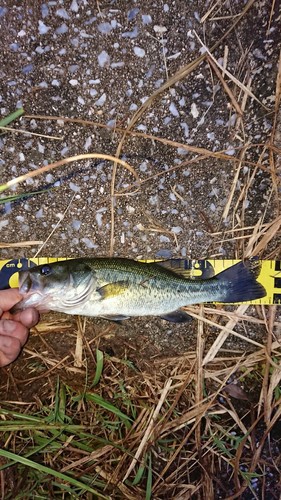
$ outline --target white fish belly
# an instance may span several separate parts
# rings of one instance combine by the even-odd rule
[[[78,314],[95,317],[104,316],[116,316],[120,315],[129,316],[160,316],[176,310],[184,306],[212,300],[217,300],[217,297],[210,298],[210,291],[204,293],[202,289],[196,293],[185,292],[185,294],[181,293],[171,293],[168,297],[164,294],[159,294],[159,290],[151,290],[147,293],[132,293],[132,289],[120,294],[112,297],[97,299],[96,294],[83,304],[77,306],[77,310],[72,310],[71,314]]]

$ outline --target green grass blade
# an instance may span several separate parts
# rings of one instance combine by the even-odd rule
[[[24,424],[18,421],[12,422],[6,422],[0,423],[0,431],[3,432],[29,431],[37,430],[51,432],[56,430],[65,431],[74,433],[87,429],[86,425],[73,424],[67,425],[69,424],[64,424],[40,423],[26,423]]]
[[[4,204],[8,202],[12,202],[17,201],[22,199],[26,199],[36,195],[42,194],[52,190],[57,189],[57,187],[52,187],[42,190],[25,193],[18,194],[6,196],[2,198],[0,198],[0,204]],[[1,188],[0,190],[1,192]]]
[[[54,416],[51,417],[51,421],[54,419],[55,422],[65,423],[66,411],[66,392],[64,384],[60,382],[59,376],[57,379],[56,393],[55,402],[55,407]]]
[[[103,369],[104,355],[102,351],[100,351],[97,347],[96,352],[96,370],[92,386],[93,386],[97,385],[100,379]]]
[[[140,466],[134,479],[132,483],[132,486],[136,486],[141,481],[143,474],[145,470],[145,466],[141,465]]]
[[[18,117],[22,116],[24,112],[23,108],[19,108],[19,109],[7,116],[1,120],[0,121],[0,127],[4,127],[6,126],[18,118]]]
[[[149,454],[148,467],[148,471],[146,489],[146,493],[145,500],[150,500],[152,497],[152,464],[151,453]]]
[[[11,460],[16,463],[20,463],[25,466],[30,467],[42,473],[50,475],[55,477],[61,480],[71,484],[76,487],[94,494],[98,496],[98,498],[108,500],[108,497],[106,497],[96,490],[92,488],[88,485],[81,482],[65,474],[59,472],[41,464],[35,462],[26,458],[5,450],[0,449],[0,456]]]
[[[93,402],[105,409],[111,412],[120,418],[127,426],[131,426],[131,419],[120,410],[116,407],[110,403],[106,401],[100,396],[96,394],[92,394],[86,393],[85,395],[85,399]]]

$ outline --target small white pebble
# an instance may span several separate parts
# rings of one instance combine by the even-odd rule
[[[102,22],[104,23],[100,23],[97,28],[99,29],[97,30],[103,34],[108,34],[112,31],[113,27],[110,22]]]
[[[102,227],[102,220],[103,214],[101,213],[96,213],[96,216],[95,216],[97,223],[99,227]]]
[[[46,178],[45,178],[47,183],[52,183],[54,180],[54,178],[52,174],[48,173],[46,176]]]
[[[142,21],[144,25],[150,24],[152,21],[152,19],[150,15],[142,15]]]
[[[137,37],[138,35],[138,28],[136,25],[133,30],[134,31],[129,31],[122,33],[122,37],[124,38],[128,38],[133,39]]]
[[[77,1],[78,0],[73,0],[71,4],[70,8],[72,11],[77,13],[79,9],[79,7]]]
[[[77,86],[79,82],[78,81],[77,79],[73,79],[69,80],[70,85],[73,86]]]
[[[170,107],[169,105],[169,109],[172,115],[176,117],[179,117],[179,113],[174,102],[171,102]]]
[[[159,236],[159,241],[162,243],[168,243],[170,242],[170,238],[166,236],[162,235]]]
[[[171,228],[171,230],[174,234],[178,234],[182,232],[183,231],[182,227],[178,226],[175,226]]]
[[[110,58],[109,54],[105,51],[103,50],[98,56],[98,62],[100,66],[102,68],[109,65],[110,63]]]
[[[92,240],[88,238],[82,238],[81,241],[85,244],[87,248],[92,249],[99,247],[95,244],[94,244]]]
[[[155,32],[155,33],[162,34],[166,32],[167,30],[167,28],[165,26],[155,25],[154,24],[153,28]]]
[[[58,27],[55,31],[55,33],[59,35],[64,34],[68,32],[68,28],[66,24],[64,22],[62,25]]]
[[[139,167],[139,168],[141,172],[145,172],[147,169],[147,161],[146,163],[145,161],[141,163]]]
[[[112,69],[124,67],[125,66],[125,62],[121,61],[117,62],[113,62],[111,65],[111,67]]]
[[[79,230],[81,226],[81,221],[75,219],[73,220],[71,225],[74,230]]]
[[[130,205],[126,205],[126,209],[129,214],[131,214],[135,213],[135,209],[134,207]]]
[[[196,103],[192,103],[191,108],[191,115],[194,116],[192,117],[196,119],[199,115],[199,113]]]
[[[38,219],[43,217],[43,208],[41,208],[35,213],[35,217]]]
[[[137,57],[143,58],[145,55],[145,50],[139,47],[134,47],[134,52]]]
[[[44,35],[44,34],[48,33],[48,32],[50,29],[51,28],[47,26],[42,22],[44,21],[39,20],[39,25],[38,30],[40,35]]]
[[[235,155],[235,149],[231,148],[229,148],[229,150],[228,148],[226,152],[225,150],[225,154],[231,156]]]
[[[88,150],[90,147],[92,143],[92,138],[91,136],[87,138],[85,143],[84,146],[84,150],[88,151]]]
[[[0,230],[5,227],[8,226],[9,222],[8,220],[3,220],[1,221],[0,222]]]
[[[185,122],[181,122],[180,124],[184,132],[185,137],[189,137],[189,128],[187,123]]]
[[[56,15],[64,19],[68,20],[69,18],[69,16],[67,12],[64,8],[61,8],[56,11]]]
[[[186,155],[188,154],[188,150],[184,148],[180,147],[178,148],[177,149],[177,153],[180,155]]]
[[[71,182],[69,184],[70,189],[75,192],[80,192],[81,188],[80,190],[80,187],[75,184]]]
[[[106,101],[106,93],[103,93],[101,96],[95,103],[96,106],[103,106]]]
[[[158,204],[159,198],[157,194],[153,196],[151,196],[149,197],[149,201],[150,205],[154,206]]]

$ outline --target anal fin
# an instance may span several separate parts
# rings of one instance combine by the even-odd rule
[[[183,323],[192,321],[193,318],[189,315],[183,311],[179,310],[177,310],[160,316],[160,317],[165,320],[170,322],[177,323]]]
[[[130,318],[129,316],[121,315],[104,315],[100,317],[102,318],[111,321],[119,323],[122,321]]]

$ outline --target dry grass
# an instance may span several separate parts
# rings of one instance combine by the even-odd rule
[[[146,498],[215,498],[215,490],[228,494],[235,491],[235,498],[252,485],[250,481],[266,467],[273,471],[275,466],[267,456],[270,432],[277,426],[281,411],[281,359],[280,340],[275,340],[279,325],[276,316],[276,309],[264,310],[261,322],[268,331],[268,341],[249,355],[242,351],[228,353],[214,344],[206,350],[205,341],[214,325],[218,325],[222,317],[216,309],[200,306],[198,313],[198,339],[196,351],[187,352],[177,358],[154,358],[149,369],[137,370],[129,359],[100,355],[99,341],[87,334],[87,326],[79,325],[83,343],[83,354],[77,369],[77,352],[62,358],[50,340],[55,328],[60,331],[59,335],[74,337],[75,323],[41,323],[39,337],[42,347],[25,350],[26,372],[24,376],[10,372],[9,379],[18,389],[29,381],[30,391],[38,384],[36,403],[22,404],[19,392],[18,401],[3,403],[0,411],[3,449],[13,450],[14,456],[0,452],[2,463],[3,498],[10,498],[6,489],[9,474],[21,477],[23,466],[29,479],[36,482],[36,492],[44,496],[48,489],[55,496],[64,487],[72,495],[98,491],[107,498],[141,499]],[[235,318],[231,312],[227,327],[233,329],[239,320],[245,325],[256,324],[257,318],[253,315],[243,316],[242,305]],[[50,470],[41,485],[33,469],[36,463],[43,477],[46,472],[40,465],[44,463]],[[211,327],[204,316],[216,317]],[[12,470],[6,468],[11,461],[17,464]],[[222,477],[228,478],[229,484],[224,488]],[[26,463],[17,460],[16,456],[28,459]],[[63,477],[51,477],[59,470]],[[273,437],[272,446],[277,442]]]
[[[16,394],[12,401],[3,402],[0,411],[1,446],[0,455],[0,481],[2,498],[23,498],[32,491],[39,498],[63,498],[182,499],[242,498],[244,491],[253,498],[266,498],[266,492],[276,491],[280,468],[280,438],[281,390],[281,324],[277,306],[253,308],[245,304],[229,311],[224,308],[204,306],[186,308],[197,324],[197,349],[175,357],[149,357],[137,367],[130,357],[135,359],[134,350],[124,343],[123,357],[105,355],[102,350],[105,339],[114,337],[114,326],[110,325],[93,336],[88,322],[57,319],[39,325],[25,351],[23,376],[14,367],[5,371],[5,382],[0,382],[0,393]],[[210,233],[214,249],[224,241],[233,241],[237,257],[259,254],[264,258],[280,258],[280,231],[281,217],[279,212],[277,158],[281,144],[275,144],[281,94],[280,85],[281,61],[278,69],[275,112],[271,137],[266,144],[244,144],[233,156],[134,131],[133,127],[149,107],[154,105],[161,94],[196,69],[207,58],[212,72],[221,84],[230,105],[237,113],[236,133],[243,135],[243,123],[240,118],[247,109],[251,80],[241,81],[227,72],[225,65],[220,67],[211,53],[237,25],[253,4],[253,0],[247,4],[226,34],[210,50],[172,76],[136,112],[126,130],[118,126],[114,131],[122,136],[115,156],[99,154],[80,155],[60,161],[2,185],[2,191],[24,179],[77,160],[96,157],[110,160],[114,163],[111,190],[111,237],[109,253],[114,249],[115,220],[113,198],[139,190],[159,173],[142,182],[134,168],[118,158],[129,135],[148,141],[157,141],[172,148],[185,148],[195,156],[169,170],[173,171],[209,158],[232,164],[235,173],[220,226]],[[264,213],[255,225],[247,224],[244,203],[260,170],[271,179],[271,197]],[[116,192],[117,164],[128,170],[135,179],[125,192]],[[61,120],[82,125],[107,128],[104,124],[55,116],[35,116],[37,120]],[[230,336],[235,336],[252,349],[250,354],[243,348],[229,351],[223,346]],[[246,180],[238,198],[234,195],[243,166],[249,167]],[[21,391],[27,384],[37,395],[30,404],[22,400]],[[246,333],[253,328],[264,329],[265,344],[258,342]],[[203,19],[220,16],[221,2],[214,2]],[[227,218],[232,221],[232,229],[225,231],[222,224]],[[255,163],[250,156],[253,148],[259,151],[259,158]],[[68,349],[57,345],[61,335]],[[275,212],[268,218],[268,211],[274,204]],[[275,479],[268,483],[269,471]],[[266,152],[270,161],[264,161]]]

